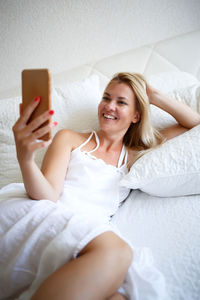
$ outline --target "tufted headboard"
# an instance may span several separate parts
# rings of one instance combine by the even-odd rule
[[[115,73],[122,71],[142,73],[147,76],[163,72],[176,71],[183,71],[192,74],[200,80],[200,31],[188,33],[177,37],[153,44],[130,50],[117,55],[111,56],[99,61],[89,63],[78,68],[68,71],[53,75],[54,84],[70,80],[68,81],[78,80],[93,74],[99,75],[100,79],[101,87],[104,87],[109,78]]]
[[[131,50],[96,61],[80,66],[76,68],[59,73],[52,73],[52,79],[53,85],[54,85],[68,81],[75,81],[86,77],[92,74],[97,74],[100,79],[100,87],[103,88],[111,76],[115,73],[121,71],[139,72],[147,76],[154,75],[161,72],[178,71],[178,70],[190,73],[200,80],[200,30],[185,34],[153,44],[150,44],[139,48],[135,48]],[[0,93],[0,99],[21,95],[21,86],[16,87]]]

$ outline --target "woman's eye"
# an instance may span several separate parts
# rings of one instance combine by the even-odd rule
[[[103,100],[107,101],[111,100],[107,97],[103,97]]]
[[[119,104],[124,105],[128,104],[127,103],[123,101],[119,101]]]

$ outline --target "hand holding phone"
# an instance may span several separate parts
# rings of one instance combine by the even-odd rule
[[[49,75],[48,70],[42,71],[44,70],[25,70],[22,74],[22,86],[23,102],[20,106],[20,116],[12,128],[14,133],[17,155],[18,160],[21,166],[28,162],[33,161],[35,156],[35,152],[40,149],[49,146],[51,142],[51,135],[50,133],[53,127],[57,126],[57,122],[52,122],[51,118],[53,114],[53,110],[51,110],[50,101],[50,92]],[[39,78],[38,73],[43,73],[44,76],[40,81]],[[37,79],[33,80],[33,77]]]

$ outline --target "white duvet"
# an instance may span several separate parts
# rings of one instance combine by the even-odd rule
[[[0,191],[0,215],[1,219],[0,236],[5,235],[1,241],[0,246],[1,257],[0,258],[0,299],[14,299],[10,295],[15,292],[15,299],[22,300],[28,300],[46,277],[69,260],[74,258],[81,249],[93,238],[104,231],[112,229],[120,235],[117,228],[114,224],[110,226],[95,219],[85,219],[66,210],[62,203],[56,204],[47,200],[38,201],[28,200],[23,188],[23,184],[12,184],[7,186]],[[130,267],[121,291],[128,295],[130,300],[160,300],[169,299],[166,292],[164,276],[157,270],[151,251],[146,247],[133,247],[134,257],[133,263]],[[16,285],[20,286],[16,292]],[[10,205],[6,205],[9,201]],[[9,276],[10,280],[6,280]]]

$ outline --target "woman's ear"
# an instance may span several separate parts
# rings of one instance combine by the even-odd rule
[[[137,123],[140,119],[140,113],[138,112],[136,112],[132,120],[132,123]]]

